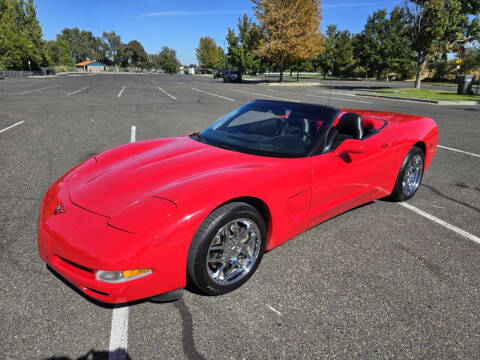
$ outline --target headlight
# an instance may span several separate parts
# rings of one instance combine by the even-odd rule
[[[152,269],[148,268],[144,268],[140,269],[129,270],[119,271],[110,271],[96,270],[96,280],[109,283],[117,283],[124,282],[137,279],[148,275],[152,273]]]

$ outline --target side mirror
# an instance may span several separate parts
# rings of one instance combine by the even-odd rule
[[[343,153],[352,154],[358,154],[365,153],[366,149],[362,141],[358,140],[348,139],[344,141],[340,144],[340,146],[335,150],[334,154],[339,155]]]

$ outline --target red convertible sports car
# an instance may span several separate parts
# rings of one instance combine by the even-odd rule
[[[258,100],[243,106],[218,120],[202,132],[183,137],[148,140],[113,148],[85,161],[57,180],[47,191],[40,207],[38,239],[39,253],[48,266],[89,296],[106,303],[122,303],[144,298],[178,296],[188,283],[205,293],[215,295],[232,291],[248,280],[260,264],[263,254],[317,224],[355,207],[380,198],[389,197],[395,201],[405,201],[413,196],[434,156],[438,140],[438,130],[434,121],[426,117],[374,111],[349,110],[317,105]]]

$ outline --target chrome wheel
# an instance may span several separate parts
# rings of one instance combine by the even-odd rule
[[[407,165],[405,169],[404,175],[402,183],[403,192],[406,197],[412,196],[416,191],[420,185],[423,174],[423,169],[424,165],[422,155],[417,154],[412,156]]]
[[[208,249],[206,266],[209,277],[217,284],[222,285],[231,285],[241,280],[247,276],[254,266],[259,256],[262,241],[260,229],[255,222],[250,219],[244,218],[240,218],[229,222],[225,225],[216,233]]]

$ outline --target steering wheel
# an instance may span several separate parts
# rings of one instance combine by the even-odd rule
[[[289,121],[288,121],[291,114],[291,110],[286,110],[285,114],[283,115],[278,115],[276,116],[277,126],[277,131],[275,132],[275,136],[281,136],[285,135],[287,130],[289,126]]]
[[[279,126],[279,130],[275,136],[283,136],[287,135],[296,136],[305,143],[310,136],[310,123],[308,119],[294,121],[294,125],[292,127],[292,119],[283,119]]]

